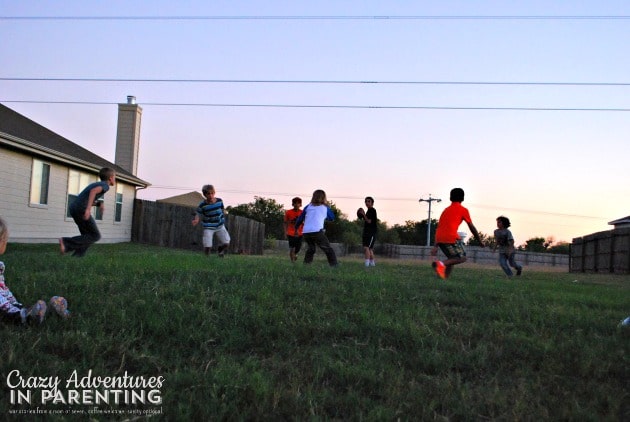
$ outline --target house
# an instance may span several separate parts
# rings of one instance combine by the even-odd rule
[[[102,243],[126,242],[131,240],[134,201],[138,190],[150,185],[136,176],[139,150],[139,139],[142,108],[136,104],[135,97],[129,96],[126,103],[118,105],[118,119],[115,164],[76,144],[0,103],[0,215],[6,220],[10,230],[10,241],[20,243],[56,243],[59,237],[78,235],[78,230],[68,211],[68,206],[83,188],[98,179],[98,171],[103,167],[112,167],[117,173],[116,186],[111,188],[105,198],[105,214],[95,208],[93,213],[102,235]]]
[[[612,225],[613,225],[615,230],[616,229],[626,227],[630,227],[630,216],[628,216],[610,222],[607,224]]]
[[[156,202],[161,203],[165,203],[185,206],[190,207],[197,208],[201,202],[205,200],[205,197],[200,193],[196,191],[191,191],[191,192],[183,194],[157,200]]]

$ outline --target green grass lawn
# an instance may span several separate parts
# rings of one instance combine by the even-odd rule
[[[0,414],[40,407],[54,420],[53,412],[88,412],[93,421],[112,418],[104,411],[161,411],[150,420],[264,419],[437,420],[630,420],[630,327],[618,327],[619,321],[630,314],[630,279],[626,276],[577,274],[526,267],[522,277],[508,281],[498,267],[460,266],[447,282],[436,278],[427,262],[377,261],[377,267],[366,269],[360,259],[342,258],[340,268],[330,269],[319,251],[313,265],[292,264],[286,255],[207,257],[200,253],[133,244],[95,245],[83,260],[59,255],[55,245],[10,245],[2,260],[7,265],[6,282],[20,301],[27,304],[57,294],[67,297],[73,317],[66,322],[51,316],[40,326],[0,325],[0,375],[2,379]],[[163,377],[159,392],[161,402],[92,404],[39,403],[41,391],[33,387],[32,403],[12,404],[9,374],[18,371],[24,377],[58,377],[61,381],[60,392],[68,402],[67,380],[72,377],[137,377]],[[127,414],[115,418],[136,418]]]

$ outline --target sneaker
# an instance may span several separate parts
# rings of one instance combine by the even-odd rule
[[[27,310],[27,315],[40,324],[44,321],[47,308],[46,304],[43,300],[38,300],[32,307]]]
[[[375,265],[375,261],[371,260],[369,264],[370,266],[374,267]]]
[[[445,274],[446,267],[442,261],[437,261],[432,264],[437,274],[441,279],[445,279],[446,277],[446,272]]]
[[[516,273],[516,276],[520,276],[522,272],[522,268],[519,268]]]
[[[49,305],[60,317],[65,319],[70,316],[70,312],[67,308],[67,300],[63,297],[57,296],[53,296],[50,300]]]

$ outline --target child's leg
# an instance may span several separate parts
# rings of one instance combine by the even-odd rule
[[[63,248],[62,248],[65,252],[76,251],[80,251],[72,256],[84,256],[89,246],[101,239],[101,235],[97,225],[93,217],[91,217],[87,220],[83,220],[83,216],[73,216],[73,218],[81,234],[82,235],[71,237],[66,237],[62,238]]]
[[[520,277],[522,270],[522,266],[515,262],[515,255],[513,252],[509,257],[509,264],[514,268],[517,270],[517,275],[519,275]]]
[[[461,241],[457,241],[456,243],[452,244],[444,244],[440,243],[439,246],[443,253],[446,255],[447,259],[443,263],[445,266],[445,275],[447,279],[452,271],[454,266],[462,263],[466,262],[467,259],[465,250]]]
[[[295,253],[297,241],[297,237],[291,236],[287,236],[287,238],[289,246],[289,254],[291,262],[294,262],[296,259],[296,251]]]
[[[203,232],[203,239],[204,253],[205,255],[209,255],[213,245],[213,241],[214,233],[211,229],[204,229]]]
[[[338,264],[335,252],[326,236],[324,231],[320,231],[317,235],[316,241],[318,245],[322,250],[326,254],[327,260],[330,266],[334,266],[338,265]]]
[[[297,236],[299,237],[296,237],[295,251],[296,257],[297,259],[297,255],[300,251],[302,246],[303,238],[302,236]]]
[[[509,259],[507,254],[503,253],[499,253],[499,263],[502,269],[508,277],[511,277],[513,274],[508,264],[508,260],[511,260]]]
[[[216,230],[216,234],[220,245],[218,248],[218,253],[220,257],[223,257],[225,252],[229,246],[231,239],[225,227],[226,226],[221,226],[220,228]]]
[[[307,247],[304,258],[304,264],[308,264],[312,263],[316,249],[316,233],[308,233],[304,235],[304,240],[306,241]]]

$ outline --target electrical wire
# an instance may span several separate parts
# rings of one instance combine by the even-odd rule
[[[259,83],[274,84],[359,84],[370,85],[385,84],[402,85],[406,84],[413,85],[475,85],[526,86],[630,86],[630,82],[534,82],[516,81],[512,82],[490,81],[387,81],[365,80],[280,80],[258,79],[162,79],[140,78],[61,78],[39,77],[0,77],[0,81],[18,81],[73,82],[114,82],[118,83],[122,82],[145,83],[205,83],[238,84],[255,84]]]
[[[258,21],[267,20],[375,20],[381,21],[408,20],[530,20],[625,20],[630,19],[630,15],[371,15],[317,15],[313,16],[305,15],[236,15],[232,16],[226,15],[209,15],[205,16],[0,16],[0,20],[24,21],[28,20],[49,21],[137,21],[143,20],[148,21],[183,21],[226,20],[254,20]]]
[[[552,111],[575,112],[630,112],[630,108],[585,108],[563,107],[486,107],[472,106],[468,107],[464,106],[390,106],[368,105],[318,105],[296,104],[254,104],[206,103],[170,103],[142,102],[142,106],[196,107],[250,108],[276,108],[331,109],[354,109],[417,110],[434,110],[457,111]],[[78,101],[49,101],[27,100],[6,100],[0,99],[0,103],[52,104],[96,105],[114,105],[119,104],[116,102]]]
[[[606,218],[601,216],[589,216],[573,214],[542,211],[514,208],[507,208],[503,206],[491,205],[482,205],[469,203],[467,207],[476,208],[510,211],[532,214],[539,214],[551,216],[590,219],[596,219],[600,220]],[[293,192],[260,192],[248,190],[228,189],[222,189],[223,193],[248,194],[260,197],[269,196],[295,197],[301,194]],[[189,187],[166,186],[152,185],[146,189],[174,190],[183,191],[195,191],[197,188]],[[331,193],[329,196],[332,200],[339,199],[364,200],[363,196],[340,194],[336,195]],[[418,198],[404,197],[379,197],[378,201],[401,201],[405,202],[410,201],[417,202]]]

